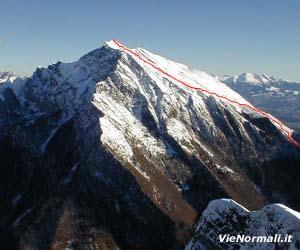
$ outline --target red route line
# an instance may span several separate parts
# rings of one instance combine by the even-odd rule
[[[138,58],[146,64],[150,65],[152,67],[157,70],[161,73],[174,80],[191,89],[203,92],[215,96],[219,98],[238,105],[241,106],[246,107],[256,112],[261,114],[269,119],[279,126],[280,130],[286,135],[289,142],[296,146],[300,148],[300,143],[293,139],[291,134],[285,127],[282,122],[275,118],[269,114],[251,105],[244,103],[239,103],[238,101],[230,99],[227,97],[205,89],[198,87],[191,86],[191,85],[173,76],[155,64],[149,61],[143,57],[139,54],[130,49],[118,41],[117,40],[113,40],[113,41],[119,48],[119,49],[129,53],[130,54],[137,57]]]

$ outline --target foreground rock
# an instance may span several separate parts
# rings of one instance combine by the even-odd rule
[[[251,212],[232,200],[226,199],[218,199],[210,202],[208,206],[203,213],[197,225],[194,233],[185,250],[234,249],[250,249],[255,250],[266,249],[270,250],[283,249],[300,249],[300,213],[280,204],[274,204],[266,206],[260,210]],[[238,236],[236,235],[246,236],[246,241],[248,236],[266,236],[271,241],[274,236],[276,242],[259,242],[265,237],[261,237],[256,242],[226,242],[227,235],[230,236]],[[286,235],[291,235],[291,243],[277,242],[285,239]]]

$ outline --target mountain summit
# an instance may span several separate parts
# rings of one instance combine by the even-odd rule
[[[186,66],[166,59],[143,49],[135,49],[136,56],[121,48],[113,40],[73,62],[52,64],[46,68],[38,68],[31,77],[0,85],[0,164],[2,172],[0,176],[1,213],[0,220],[2,240],[23,249],[28,248],[47,249],[82,248],[163,249],[180,249],[186,244],[198,216],[212,199],[227,197],[233,199],[249,209],[257,209],[271,201],[282,202],[294,208],[300,208],[298,175],[299,151],[272,120],[244,106],[236,105],[216,96],[225,95],[240,103],[252,105],[223,83],[202,71],[190,69]],[[199,91],[180,84],[174,77],[189,83],[192,87],[207,90]],[[157,70],[157,66],[173,78]],[[284,166],[287,158],[290,167]]]

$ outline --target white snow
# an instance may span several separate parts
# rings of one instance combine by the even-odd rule
[[[226,166],[221,166],[218,164],[216,164],[217,169],[218,169],[226,173],[229,173],[234,174],[235,172],[233,170]]]
[[[192,138],[188,130],[180,120],[173,118],[167,121],[167,128],[170,135],[178,141],[185,141],[187,142],[192,140]]]
[[[139,54],[143,57],[148,61],[149,61],[176,78],[193,87],[204,89],[211,92],[215,93],[221,96],[225,96],[229,97],[233,100],[237,101],[241,103],[249,104],[246,100],[223,83],[212,76],[204,72],[197,70],[191,69],[187,66],[182,64],[171,61],[160,56],[152,53],[144,49],[135,49],[134,51]],[[153,71],[153,67],[142,62],[136,57],[135,59],[139,61],[148,71]],[[183,84],[171,78],[171,80],[182,88],[186,88]],[[161,73],[164,77],[168,77]],[[207,96],[211,94],[206,93]]]
[[[210,220],[218,219],[222,214],[223,211],[228,211],[230,208],[235,207],[237,208],[241,215],[244,215],[248,213],[249,211],[244,207],[233,200],[232,199],[228,199],[222,198],[224,199],[219,199],[211,201],[208,205],[208,206],[204,211],[202,215],[203,218],[207,218]],[[200,225],[201,227],[200,222],[197,226],[196,230],[199,230]]]
[[[214,156],[212,152],[205,146],[202,144],[200,145],[203,150],[211,157],[213,157]]]
[[[270,87],[265,90],[271,91],[275,91],[276,92],[280,91],[280,89],[273,86]]]
[[[4,97],[2,93],[6,88],[10,88],[14,93],[19,98],[21,89],[27,77],[23,76],[15,75],[14,73],[8,72],[0,72],[0,100],[4,101]]]
[[[118,51],[119,48],[113,40],[111,40],[106,42],[105,41],[104,45],[109,47],[113,49],[117,49]]]
[[[131,50],[145,60],[142,60],[137,56],[131,54],[133,57],[139,64],[164,92],[168,93],[171,90],[165,90],[165,86],[163,79],[167,78],[174,84],[178,85],[178,89],[185,89],[185,91],[191,94],[200,92],[205,95],[208,96],[212,95],[226,103],[235,107],[238,112],[242,112],[242,110],[248,109],[247,112],[255,114],[257,116],[265,116],[255,111],[241,106],[240,104],[252,105],[241,96],[215,77],[198,70],[190,69],[188,66],[178,63],[172,61],[150,52],[144,49],[139,48]],[[264,74],[262,75],[257,74],[245,73],[237,78],[242,78],[246,82],[251,82],[258,85],[271,83],[275,79]],[[185,86],[185,84],[197,88],[201,88],[201,90],[193,90]],[[285,126],[283,128],[291,133],[293,130]],[[168,76],[159,70],[156,68],[158,68],[165,72],[173,77]],[[275,122],[274,125],[279,128],[281,128],[279,124]],[[274,120],[276,120],[272,115],[267,115]],[[235,105],[232,101],[240,103]],[[120,47],[116,48],[123,51]],[[204,92],[200,91],[204,89]]]
[[[247,83],[256,86],[261,86],[270,84],[276,80],[274,77],[271,77],[266,74],[260,74],[262,75],[255,73],[242,73],[242,74],[234,76],[226,76],[220,77],[218,78],[222,81],[231,81],[235,84],[240,84]]]

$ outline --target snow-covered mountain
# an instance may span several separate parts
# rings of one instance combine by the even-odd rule
[[[9,82],[11,83],[12,82],[17,78],[19,77],[12,72],[4,71],[6,72],[0,72],[0,83]]]
[[[273,83],[278,81],[277,79],[271,76],[266,75],[268,74],[264,74],[248,73],[244,73],[236,76],[224,76],[220,78],[220,80],[232,82],[232,83],[237,84],[246,83],[259,86],[265,85],[269,85]]]
[[[17,245],[21,248],[54,249],[74,248],[103,249],[117,247],[124,249],[178,249],[184,246],[193,228],[195,220],[211,200],[223,197],[232,198],[249,209],[258,209],[270,201],[281,202],[300,209],[298,176],[299,170],[299,149],[290,143],[286,135],[275,122],[251,109],[252,105],[222,82],[201,71],[190,69],[185,65],[173,62],[143,49],[125,50],[112,40],[103,46],[85,55],[75,62],[53,64],[46,68],[40,68],[30,77],[0,84],[0,165],[2,169],[0,177],[0,228],[2,240]],[[222,95],[246,106],[237,105],[223,98],[217,98]],[[185,86],[182,82],[186,82],[197,90]]]
[[[1,72],[0,70],[0,99],[4,99],[3,95],[2,94],[6,89],[10,89],[14,91],[17,96],[19,95],[18,90],[19,87],[22,86],[27,77],[25,76],[18,75],[12,72],[7,72],[9,71]]]
[[[256,106],[270,113],[284,122],[290,127],[300,132],[300,111],[298,107],[300,106],[300,83],[288,81],[271,77],[265,74],[260,75],[258,74],[245,73],[235,76],[227,76],[219,78],[219,79],[227,84],[231,88],[236,91]]]
[[[271,250],[280,249],[291,249],[295,250],[299,249],[300,243],[300,213],[297,212],[281,204],[272,204],[264,207],[260,210],[251,212],[242,206],[230,199],[218,199],[210,202],[208,206],[204,211],[196,227],[196,229],[185,249],[190,250],[229,249],[227,250],[242,249],[256,250],[265,249]],[[258,237],[265,237],[269,239],[269,242],[261,242],[263,238],[259,239],[258,242],[250,242],[248,238],[245,242],[226,242],[227,235],[231,236]],[[291,242],[277,242],[285,239],[286,235],[291,235]],[[271,237],[275,238],[275,242],[273,242]]]

